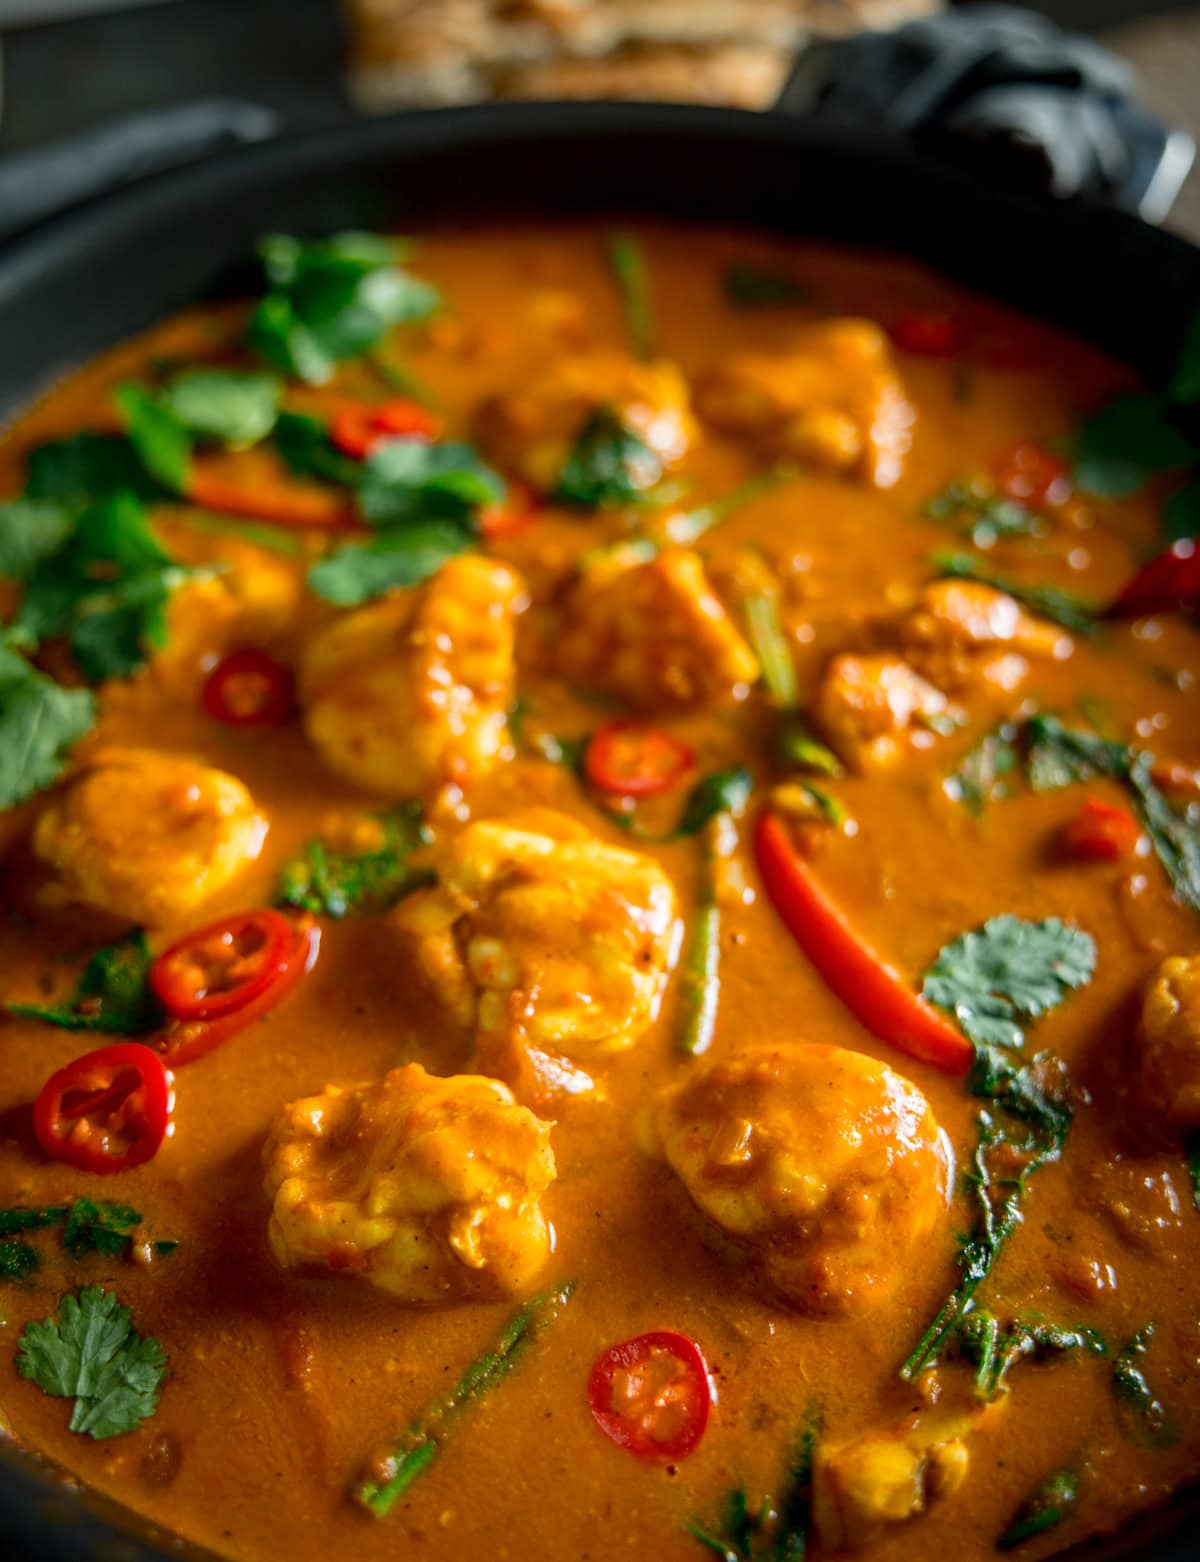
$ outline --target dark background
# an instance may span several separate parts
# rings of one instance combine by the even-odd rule
[[[4,91],[0,153],[38,144],[120,113],[212,93],[251,97],[279,111],[290,128],[311,128],[337,122],[353,112],[340,84],[344,48],[335,0],[179,0],[173,3],[4,33]],[[1164,117],[1200,132],[1200,0],[1159,0],[1155,5],[1119,0],[1045,0],[1033,6],[1068,27],[1094,34],[1134,60],[1143,71],[1145,100]],[[1194,174],[1175,213],[1174,224],[1200,239],[1200,175]]]

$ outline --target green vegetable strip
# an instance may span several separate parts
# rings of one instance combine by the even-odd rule
[[[1011,1525],[996,1541],[997,1548],[1003,1550],[1012,1549],[1064,1521],[1068,1516],[1078,1496],[1079,1478],[1077,1473],[1069,1469],[1058,1471],[1049,1476],[1022,1508]]]
[[[620,294],[628,328],[635,353],[641,360],[653,356],[655,332],[649,272],[643,248],[637,239],[626,233],[615,233],[607,239],[607,258]]]
[[[1186,1142],[1185,1148],[1188,1164],[1194,1208],[1200,1213],[1200,1134],[1192,1134]]]
[[[16,1234],[43,1228],[64,1219],[68,1213],[68,1206],[49,1207],[29,1209],[25,1208],[12,1208],[0,1210],[0,1239]]]
[[[711,1046],[718,1011],[721,916],[718,892],[722,861],[728,857],[736,845],[736,830],[731,813],[721,813],[714,817],[705,828],[702,887],[689,950],[681,976],[681,1002],[683,1021],[679,1049],[689,1056],[702,1056]]]
[[[382,1473],[369,1475],[353,1490],[355,1499],[378,1518],[385,1518],[395,1503],[437,1457],[447,1436],[470,1405],[505,1377],[560,1314],[574,1292],[574,1282],[567,1282],[534,1298],[512,1314],[493,1345],[472,1361],[453,1388],[424,1411],[375,1466]]]
[[[1009,595],[1035,613],[1049,619],[1074,633],[1089,636],[1097,632],[1098,609],[1067,592],[1051,587],[1025,586],[994,574],[984,568],[971,556],[960,554],[937,554],[933,560],[942,577],[975,581]]]
[[[793,658],[780,618],[777,597],[771,592],[755,592],[745,599],[745,610],[751,643],[760,663],[764,683],[776,704],[784,709],[793,709],[798,701],[798,689]]]
[[[671,541],[681,546],[691,546],[712,528],[752,501],[792,480],[796,474],[787,468],[776,468],[753,476],[709,504],[672,517],[667,526]]]

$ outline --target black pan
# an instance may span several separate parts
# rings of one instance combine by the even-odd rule
[[[1087,336],[1155,380],[1169,371],[1185,317],[1200,301],[1200,250],[1123,213],[1081,201],[1064,202],[997,191],[988,181],[919,159],[906,146],[819,128],[788,117],[686,107],[566,104],[491,106],[421,113],[268,142],[138,184],[48,223],[0,253],[0,419],[75,364],[193,300],[235,286],[255,237],[273,227],[313,234],[354,226],[399,226],[601,211],[712,219],[871,245],[915,256],[968,284]],[[0,1558],[17,1562],[157,1562],[186,1554],[135,1519],[66,1486],[34,1460],[10,1446],[0,1448]],[[1195,1562],[1200,1553],[1200,1500],[1184,1497],[1113,1538],[1069,1553],[1083,1562]]]

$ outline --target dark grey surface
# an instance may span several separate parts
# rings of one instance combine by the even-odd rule
[[[291,128],[317,128],[336,123],[352,114],[339,80],[344,49],[335,0],[178,0],[170,4],[15,31],[4,36],[5,94],[0,129],[0,152],[31,146],[90,125],[109,116],[207,94],[254,97],[278,111]],[[1193,8],[1197,0],[1163,0],[1149,5],[1123,0],[1046,0],[1032,7],[1072,27],[1094,32],[1136,17]]]

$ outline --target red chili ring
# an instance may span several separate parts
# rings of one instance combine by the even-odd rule
[[[223,920],[185,936],[160,955],[151,967],[148,980],[152,990],[171,1016],[184,1021],[212,1020],[244,1008],[280,977],[289,964],[295,933],[293,922],[276,910],[256,910]]]
[[[708,1367],[697,1343],[679,1332],[664,1330],[651,1332],[611,1347],[595,1362],[586,1389],[589,1409],[598,1426],[611,1440],[643,1460],[675,1461],[687,1457],[698,1446],[707,1426],[713,1396]]]
[[[170,1130],[170,1119],[174,1104],[173,1077],[155,1051],[138,1043],[128,1042],[103,1047],[77,1058],[51,1076],[39,1092],[33,1111],[34,1131],[41,1147],[52,1159],[86,1173],[111,1174],[145,1163],[153,1157]]]
[[[223,724],[239,726],[279,726],[291,718],[295,708],[294,682],[291,672],[259,648],[244,648],[223,658],[209,674],[202,688],[201,703],[207,715]]]
[[[600,791],[628,797],[646,797],[660,794],[680,784],[695,767],[695,755],[690,747],[663,730],[627,719],[611,721],[597,730],[588,743],[584,758],[584,774],[589,783]]]

